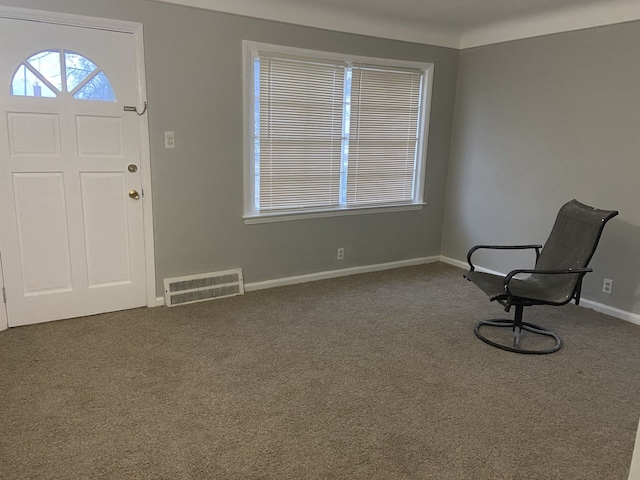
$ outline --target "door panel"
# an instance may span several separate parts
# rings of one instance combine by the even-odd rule
[[[106,117],[82,115],[76,115],[78,154],[79,157],[106,156],[112,156],[123,157],[123,143],[121,119],[116,117]]]
[[[9,143],[11,156],[30,155],[60,156],[60,137],[59,118],[57,114],[48,114],[44,113],[36,114],[31,114],[15,112],[7,112],[7,120],[9,131]]]
[[[142,199],[129,198],[129,190],[141,191],[141,173],[127,171],[128,164],[140,165],[138,117],[134,112],[124,112],[125,105],[139,105],[135,42],[132,34],[110,31],[0,18],[0,85],[9,86],[0,88],[0,137],[10,141],[0,143],[0,231],[9,327],[147,305]]]
[[[119,172],[91,173],[83,172],[81,176],[82,200],[84,216],[84,226],[89,289],[116,283],[130,283],[131,279],[129,262],[130,254],[128,233],[125,182],[124,174]]]
[[[63,177],[61,173],[35,173],[13,174],[13,188],[16,213],[24,294],[28,296],[69,290],[72,289],[70,255],[68,240],[68,230]]]

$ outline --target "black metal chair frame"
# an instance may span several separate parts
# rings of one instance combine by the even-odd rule
[[[611,211],[603,220],[592,249],[583,268],[557,269],[519,269],[513,270],[503,277],[504,292],[491,296],[490,301],[496,301],[505,307],[505,311],[509,312],[512,306],[516,308],[513,320],[509,319],[493,319],[478,322],[474,328],[475,335],[484,342],[497,348],[521,354],[547,354],[556,352],[562,348],[563,342],[554,332],[534,324],[523,321],[524,308],[536,305],[549,305],[560,306],[568,303],[573,300],[579,305],[583,279],[586,274],[594,270],[586,266],[594,254],[605,224],[610,219],[617,215],[618,211]],[[569,297],[560,302],[523,297],[514,294],[509,286],[513,278],[522,274],[553,275],[572,275],[577,277],[573,291]],[[530,249],[535,250],[537,265],[542,245],[536,244],[529,245],[477,245],[470,249],[467,255],[467,261],[470,267],[470,272],[464,276],[469,280],[468,275],[477,270],[472,261],[472,257],[475,252],[482,249],[499,250],[523,250]],[[522,329],[535,334],[549,337],[555,339],[555,345],[551,348],[535,350],[521,348],[520,342]],[[489,339],[479,331],[483,327],[511,328],[513,332],[513,346],[502,344]],[[576,204],[587,207],[574,200]]]

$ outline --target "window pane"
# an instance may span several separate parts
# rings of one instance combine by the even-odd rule
[[[67,91],[72,92],[74,88],[78,85],[90,74],[97,68],[95,64],[86,58],[76,53],[70,52],[65,52],[65,68],[67,79],[66,81],[67,85]]]
[[[253,79],[254,85],[253,93],[254,99],[254,116],[253,120],[254,136],[254,150],[253,163],[255,172],[254,173],[254,206],[257,211],[261,210],[260,201],[260,126],[260,59],[255,59],[253,64],[254,68],[254,75]]]
[[[16,96],[45,97],[54,97],[57,95],[30,71],[25,65],[21,65],[14,76],[12,82],[11,94]]]
[[[262,56],[260,60],[259,153],[259,207],[261,211],[339,206],[340,170],[342,143],[342,124],[344,81],[344,66],[294,59]]]
[[[380,68],[354,66],[352,85],[349,152],[347,186],[347,202],[349,206],[383,203],[409,202],[413,201],[420,117],[420,96],[422,81],[422,71],[392,70],[384,70]]]
[[[60,57],[60,50],[52,50],[50,51],[43,51],[32,56],[26,61],[33,67],[60,92],[62,89],[62,83]]]
[[[101,71],[96,75],[83,87],[74,95],[74,98],[84,100],[115,101],[115,95],[109,81],[103,71]]]

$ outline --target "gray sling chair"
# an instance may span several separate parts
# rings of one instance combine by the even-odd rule
[[[595,209],[573,200],[561,207],[552,230],[544,248],[540,245],[519,245],[511,246],[479,245],[472,248],[466,257],[471,270],[464,276],[489,296],[490,301],[497,301],[505,307],[505,311],[509,312],[512,306],[516,308],[514,320],[498,319],[477,322],[474,329],[475,335],[481,340],[495,347],[509,351],[526,354],[544,354],[556,352],[562,347],[562,341],[556,334],[544,328],[522,321],[524,307],[539,305],[564,305],[574,299],[579,304],[583,276],[593,270],[587,267],[595,251],[606,222],[616,216],[619,212]],[[513,270],[505,276],[479,272],[472,262],[472,255],[479,249],[513,250],[520,249],[534,249],[536,254],[535,269],[519,269]],[[521,346],[521,339],[522,330],[541,336],[552,338],[555,342],[554,347],[539,349],[526,349]],[[513,345],[506,345],[488,338],[480,330],[493,327],[513,329]]]

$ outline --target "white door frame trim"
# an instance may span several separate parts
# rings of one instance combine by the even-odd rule
[[[6,330],[8,327],[8,319],[6,305],[4,301],[4,281],[2,265],[2,257],[0,251],[0,290],[2,290],[0,293],[0,297],[2,297],[2,301],[0,303],[0,331]]]
[[[136,73],[138,80],[138,112],[143,110],[146,100],[146,87],[143,32],[143,25],[139,23],[110,19],[21,8],[0,6],[0,18],[23,20],[62,25],[98,29],[133,34],[136,51]],[[138,117],[140,160],[140,170],[143,194],[143,212],[147,307],[156,306],[155,271],[155,263],[153,221],[150,157],[149,130],[147,114]],[[0,313],[0,331],[7,323],[6,313],[3,318]]]

